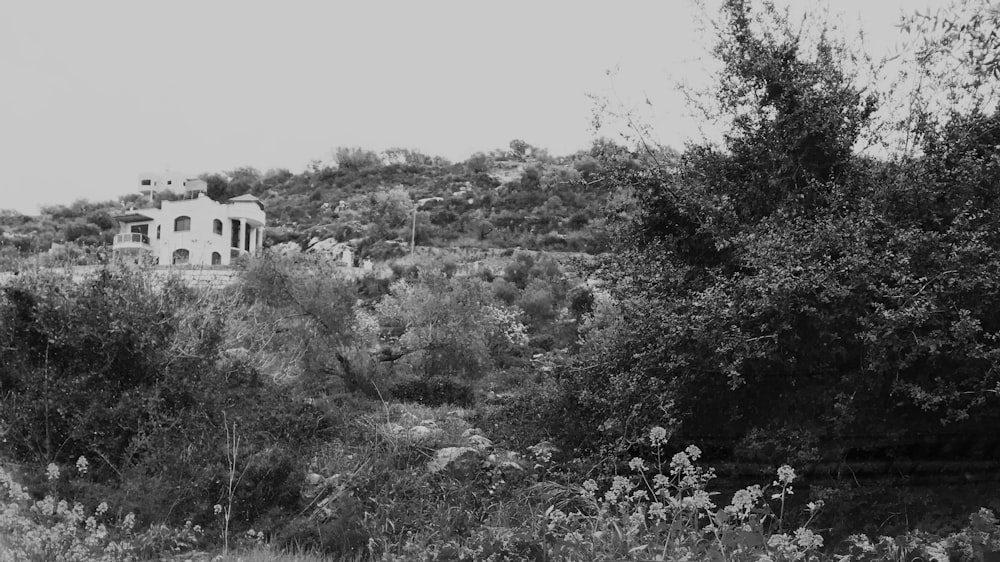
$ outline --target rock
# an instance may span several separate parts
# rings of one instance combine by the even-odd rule
[[[467,439],[472,436],[478,435],[480,436],[484,434],[480,429],[475,427],[471,427],[463,431],[462,437]]]
[[[318,486],[324,481],[323,477],[319,474],[311,472],[305,476],[305,480],[308,486]]]
[[[347,243],[339,242],[334,238],[329,238],[322,240],[314,238],[310,242],[306,252],[315,253],[322,253],[334,258],[342,254],[349,246]]]
[[[295,242],[283,242],[285,243],[276,244],[270,247],[269,252],[283,256],[292,255],[301,253],[301,248],[299,244]]]
[[[415,441],[425,440],[435,433],[435,430],[424,425],[417,425],[406,430],[406,435]]]
[[[480,434],[473,434],[466,437],[466,442],[471,446],[477,449],[482,450],[492,449],[494,445],[490,439]]]
[[[403,434],[408,431],[401,425],[396,423],[387,423],[379,426],[380,430],[384,435],[393,436],[398,436]]]
[[[548,441],[542,441],[528,448],[535,457],[537,459],[542,462],[549,462],[553,456],[561,452],[561,449]]]
[[[510,482],[516,482],[525,476],[529,471],[529,467],[522,457],[516,453],[509,451],[504,451],[499,453],[489,455],[486,460],[494,469],[498,469],[503,475],[506,480]]]
[[[481,468],[482,460],[482,453],[477,449],[470,447],[446,447],[437,451],[434,457],[428,464],[428,470],[432,473],[446,473],[460,479],[466,479],[472,477]]]
[[[419,425],[425,426],[428,427],[433,428],[437,426],[437,423],[433,420],[428,419],[426,420],[422,420]]]

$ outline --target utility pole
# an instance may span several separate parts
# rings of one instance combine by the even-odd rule
[[[417,213],[417,210],[419,206],[419,202],[416,202],[413,209],[413,214],[411,232],[411,256],[415,251],[415,229]]]

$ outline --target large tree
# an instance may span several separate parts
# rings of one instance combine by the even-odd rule
[[[992,117],[974,114],[951,120],[955,126],[923,130],[923,157],[889,163],[862,157],[852,149],[876,109],[876,98],[863,94],[841,48],[825,30],[791,30],[787,19],[770,6],[756,13],[747,0],[729,0],[723,5],[721,35],[715,52],[724,65],[715,100],[731,119],[723,145],[690,145],[677,166],[618,167],[616,182],[633,195],[626,211],[616,215],[618,255],[600,274],[610,282],[619,317],[599,324],[588,334],[582,360],[564,370],[563,381],[571,397],[603,433],[595,442],[624,442],[650,424],[669,424],[685,438],[718,445],[718,451],[745,455],[764,450],[786,457],[771,463],[847,454],[851,438],[881,433],[883,439],[861,440],[875,449],[898,437],[904,443],[916,442],[946,422],[963,422],[966,435],[981,436],[1000,392],[1000,299],[996,299],[1000,254],[992,201],[996,167],[988,147],[996,132]]]

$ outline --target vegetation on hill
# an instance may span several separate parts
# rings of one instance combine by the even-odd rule
[[[602,139],[589,150],[553,158],[547,152],[515,139],[508,148],[474,155],[462,164],[402,149],[377,152],[357,148],[336,150],[330,163],[315,162],[301,174],[276,169],[262,173],[251,167],[203,175],[209,196],[219,201],[247,193],[260,197],[269,216],[265,245],[293,242],[303,250],[322,239],[352,243],[359,257],[383,260],[403,255],[412,241],[421,246],[446,247],[513,248],[554,251],[598,253],[608,250],[604,206],[611,188],[604,174],[607,157],[628,158],[626,150]],[[137,193],[121,196],[117,202],[92,203],[81,199],[70,205],[44,206],[39,216],[27,216],[6,210],[0,214],[0,256],[12,257],[46,251],[58,243],[61,252],[81,260],[110,246],[117,226],[112,217],[124,209],[151,205],[149,200]],[[156,194],[153,205],[164,199],[177,199],[181,194],[165,191]]]

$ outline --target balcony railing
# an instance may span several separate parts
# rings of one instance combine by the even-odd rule
[[[127,245],[149,245],[150,241],[149,236],[141,233],[121,233],[115,235],[114,242],[114,246]]]

